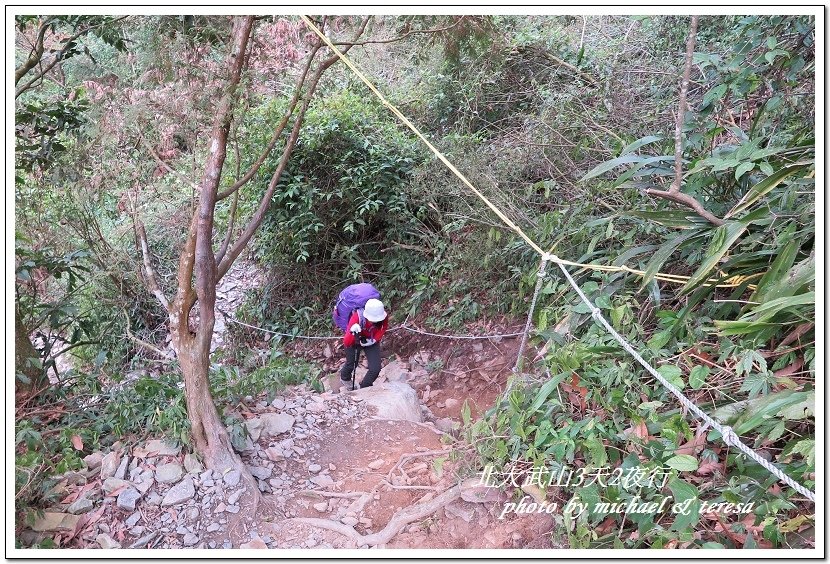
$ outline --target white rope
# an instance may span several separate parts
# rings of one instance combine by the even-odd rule
[[[815,502],[815,494],[811,491],[792,479],[776,466],[762,457],[752,449],[743,443],[730,426],[722,425],[713,419],[699,408],[646,361],[640,355],[610,324],[601,314],[601,310],[592,303],[582,291],[565,267],[555,255],[548,255],[548,259],[558,264],[566,278],[582,300],[591,310],[592,317],[606,328],[606,329],[627,352],[679,400],[681,404],[694,413],[708,425],[720,433],[725,443],[738,449],[771,473],[781,481],[806,497],[811,501]]]
[[[391,333],[402,330],[424,335],[448,339],[471,340],[497,339],[518,336],[524,334],[521,332],[502,334],[497,334],[480,336],[468,335],[444,335],[423,331],[406,326],[399,326],[386,332]],[[223,311],[219,310],[225,318],[226,321],[274,335],[300,339],[317,340],[338,340],[343,338],[340,336],[314,336],[299,334],[293,334],[274,331],[239,321]]]
[[[389,331],[390,332],[397,330],[403,330],[423,335],[448,339],[469,340],[474,340],[497,339],[511,337],[515,337],[523,334],[523,332],[519,332],[503,334],[497,334],[480,336],[470,335],[446,335],[427,332],[416,329],[406,326],[401,326]]]
[[[540,292],[544,281],[546,267],[549,260],[549,255],[545,253],[542,258],[537,274],[537,281],[528,314],[526,323],[513,371],[518,372],[522,369],[524,351],[526,347],[530,330],[531,329],[533,316],[538,298]]]

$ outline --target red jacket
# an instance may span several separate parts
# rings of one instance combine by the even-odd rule
[[[388,327],[389,316],[387,315],[378,329],[372,322],[365,320],[361,323],[362,330],[359,336],[366,339],[374,339],[379,343]],[[357,311],[354,311],[351,316],[347,325],[348,329],[345,331],[343,342],[345,347],[353,347],[355,344],[355,338],[349,330],[355,324],[360,323]]]

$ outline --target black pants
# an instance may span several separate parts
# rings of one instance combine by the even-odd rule
[[[352,378],[352,374],[354,370],[358,350],[362,350],[368,362],[368,370],[360,384],[360,388],[370,387],[378,376],[381,369],[381,356],[379,342],[367,347],[360,347],[358,344],[354,347],[346,347],[346,362],[340,372],[340,380],[346,382],[350,382]]]

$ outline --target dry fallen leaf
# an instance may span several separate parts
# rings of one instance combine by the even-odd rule
[[[84,446],[82,439],[79,435],[76,434],[71,437],[71,441],[73,446],[76,450],[81,451],[83,450]]]

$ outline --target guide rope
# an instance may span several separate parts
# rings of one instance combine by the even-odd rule
[[[571,266],[602,271],[614,271],[627,272],[643,276],[645,272],[622,266],[612,266],[585,264],[561,259],[553,254],[544,252],[541,247],[533,241],[495,205],[488,199],[393,105],[384,97],[374,85],[355,65],[349,58],[338,49],[308,17],[303,15],[302,19],[326,44],[367,86],[390,111],[396,116],[472,191],[509,227],[514,231],[533,249],[542,257],[542,265],[539,270],[543,273],[546,262],[552,262],[558,265],[571,285],[586,305],[591,308],[592,317],[606,328],[627,352],[676,397],[678,401],[719,433],[727,445],[733,446],[755,461],[781,481],[815,503],[815,494],[789,477],[785,473],[744,444],[730,427],[719,423],[710,417],[685,396],[646,361],[639,354],[610,324],[601,314],[601,310],[592,304],[573,279],[565,266]],[[710,279],[704,284],[719,287],[737,287],[745,283],[751,277],[741,276],[733,276],[722,282],[716,279]],[[674,283],[687,283],[691,277],[658,273],[654,278]],[[755,289],[752,284],[748,288]]]

